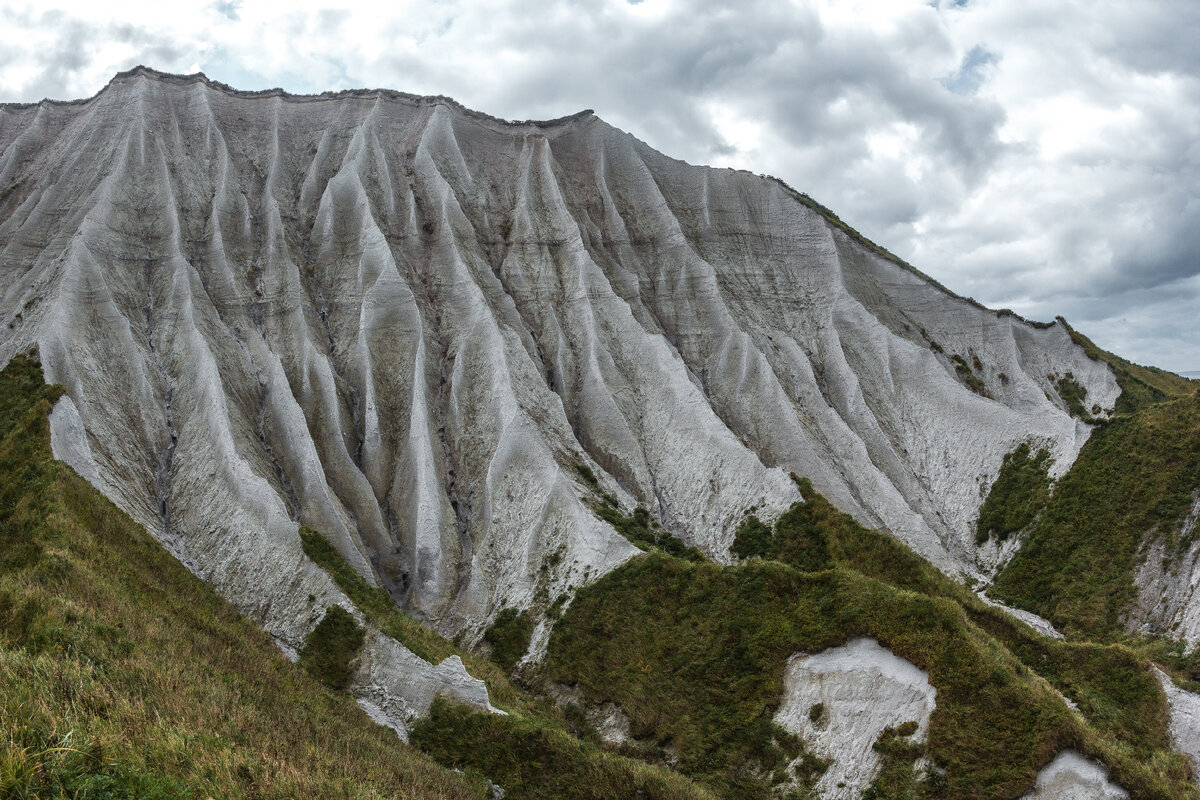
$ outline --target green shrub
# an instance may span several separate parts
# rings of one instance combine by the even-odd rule
[[[960,380],[972,391],[984,397],[990,398],[991,394],[987,390],[985,382],[981,379],[961,355],[951,354],[950,359]],[[981,369],[982,365],[977,357],[973,356],[973,360]]]
[[[1055,382],[1055,387],[1060,397],[1066,405],[1069,413],[1074,417],[1091,424],[1097,422],[1088,412],[1085,405],[1087,396],[1086,388],[1079,384],[1072,372],[1068,372]]]
[[[734,541],[731,547],[731,552],[739,558],[766,557],[773,549],[772,537],[773,533],[772,529],[752,513],[748,513],[743,519],[736,531]]]
[[[509,607],[501,610],[492,625],[488,627],[484,634],[484,639],[491,647],[491,658],[507,671],[511,671],[514,666],[527,651],[532,637],[533,627],[528,612]]]
[[[334,690],[342,690],[347,686],[353,674],[353,663],[364,642],[364,632],[350,613],[338,605],[331,605],[323,617],[307,637],[298,662],[315,678]]]
[[[1034,455],[1029,442],[1019,444],[1012,452],[1005,455],[998,475],[981,507],[976,526],[976,541],[982,545],[991,535],[1003,541],[1010,535],[1027,527],[1045,507],[1050,494],[1051,480],[1048,473],[1054,462],[1048,450],[1041,447]]]

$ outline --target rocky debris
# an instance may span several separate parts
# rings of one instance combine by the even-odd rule
[[[814,788],[817,794],[826,800],[853,800],[862,796],[881,766],[880,754],[872,748],[886,728],[897,728],[909,721],[917,724],[909,740],[922,743],[927,735],[929,718],[935,706],[936,689],[930,684],[926,673],[869,638],[857,638],[814,655],[796,654],[789,659],[785,672],[783,701],[774,718],[779,725],[801,737],[816,755],[833,760]]]
[[[1107,771],[1103,766],[1071,750],[1065,750],[1039,772],[1034,791],[1024,796],[1020,800],[1122,800],[1129,797],[1126,791],[1108,780]]]
[[[368,628],[367,639],[358,656],[357,669],[349,687],[361,704],[379,722],[395,729],[400,736],[407,741],[405,723],[428,713],[436,696],[445,695],[484,711],[504,714],[490,704],[486,683],[469,675],[458,655],[450,656],[435,666],[425,661],[391,638],[372,628]]]

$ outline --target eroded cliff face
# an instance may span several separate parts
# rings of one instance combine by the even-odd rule
[[[235,92],[198,76],[176,77],[140,69],[121,75],[90,101],[0,107],[0,360],[37,346],[48,380],[65,385],[73,404],[58,423],[64,449],[87,454],[89,478],[222,593],[293,647],[312,626],[306,596],[325,580],[300,552],[298,523],[321,530],[358,570],[442,632],[476,638],[503,603],[523,607],[593,579],[633,556],[635,548],[594,515],[575,466],[587,466],[626,509],[643,504],[670,532],[724,562],[737,520],[749,506],[768,517],[798,499],[787,473],[796,472],[866,524],[888,530],[951,574],[990,569],[998,554],[976,550],[973,525],[983,495],[1008,450],[1033,438],[1050,448],[1060,473],[1072,463],[1090,428],[1070,416],[1053,383],[1069,372],[1087,391],[1087,404],[1111,409],[1119,390],[1108,367],[1085,356],[1061,324],[1041,326],[979,307],[866,246],[777,181],[741,172],[698,168],[667,158],[588,113],[547,123],[509,123],[472,113],[445,99],[366,91],[311,97]]]

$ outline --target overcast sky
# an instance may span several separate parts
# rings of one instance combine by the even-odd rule
[[[1101,345],[1136,361],[1181,371],[1200,367],[1200,1],[934,0],[822,0],[717,2],[672,0],[501,0],[446,2],[393,0],[378,4],[216,2],[24,3],[0,0],[0,102],[94,95],[116,72],[140,63],[170,72],[198,72],[246,90],[280,86],[295,93],[370,86],[452,96],[471,108],[514,119],[558,117],[586,108],[670,155],[695,163],[739,167],[778,176],[828,206],[849,223],[961,294],[1044,321],[1061,314]]]

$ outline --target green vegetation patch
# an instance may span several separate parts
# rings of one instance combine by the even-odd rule
[[[944,790],[942,776],[936,773],[923,781],[918,779],[915,767],[917,760],[926,754],[925,745],[910,740],[919,725],[914,721],[908,721],[894,728],[886,728],[873,745],[873,750],[880,754],[881,762],[879,773],[864,792],[861,800],[914,800],[931,795],[940,796]]]
[[[593,743],[578,740],[562,730],[535,718],[481,714],[439,698],[427,718],[417,722],[410,732],[412,742],[446,765],[484,775],[505,791],[505,797],[556,800],[606,800],[617,797],[636,797],[651,800],[702,800],[712,796],[682,776],[602,749]]]
[[[1085,387],[1079,383],[1071,372],[1068,372],[1053,383],[1060,397],[1067,406],[1069,415],[1094,425],[1095,421],[1089,413],[1086,407],[1087,392]]]
[[[528,649],[533,631],[533,624],[527,611],[519,611],[512,607],[502,609],[494,622],[484,633],[484,639],[491,647],[491,659],[508,671],[511,670]]]
[[[347,611],[339,606],[333,605],[328,608],[325,614],[308,636],[300,655],[299,663],[310,675],[335,691],[345,689],[353,673],[353,663],[364,642],[364,631]]]
[[[972,391],[984,397],[991,398],[992,396],[987,389],[984,381],[967,362],[961,355],[953,354],[950,359],[960,380]],[[972,360],[976,366],[975,369],[981,369],[982,365],[977,356],[972,355]]]
[[[1030,443],[1026,442],[1019,445],[1004,457],[1000,471],[981,508],[976,527],[976,543],[983,544],[991,535],[1003,541],[1011,534],[1021,531],[1031,524],[1048,502],[1051,484],[1049,473],[1053,460],[1047,448],[1039,448],[1035,454]]]
[[[637,506],[629,516],[621,511],[616,497],[601,490],[598,480],[592,470],[585,465],[577,464],[575,468],[585,486],[589,488],[593,496],[592,507],[597,516],[612,525],[615,530],[640,549],[645,550],[657,549],[678,557],[698,561],[706,560],[701,551],[687,545],[664,530],[644,507]]]
[[[1023,547],[997,578],[992,592],[998,599],[1041,614],[1069,635],[1103,639],[1121,635],[1121,618],[1137,595],[1132,576],[1139,548],[1149,534],[1177,538],[1181,521],[1190,508],[1193,492],[1200,483],[1200,397],[1195,394],[1122,415],[1094,431],[1069,472],[1059,480],[1044,510],[1030,532]]]

